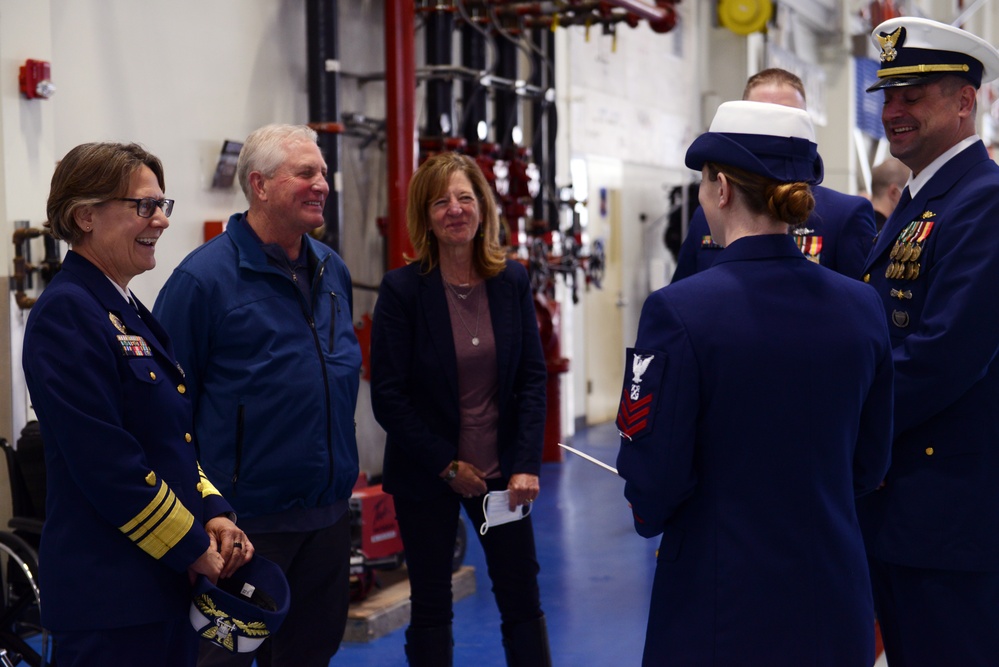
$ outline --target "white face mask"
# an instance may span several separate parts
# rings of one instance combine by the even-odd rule
[[[485,520],[480,529],[480,534],[485,535],[488,529],[492,527],[519,520],[530,514],[533,504],[517,505],[512,512],[509,508],[509,494],[508,490],[488,492],[483,498],[483,512]]]

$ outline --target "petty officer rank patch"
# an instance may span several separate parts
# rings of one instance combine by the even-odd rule
[[[121,334],[117,338],[125,357],[143,357],[152,356],[152,351],[148,343],[142,336]]]
[[[628,347],[627,351],[623,392],[616,423],[621,436],[630,440],[637,439],[652,429],[655,415],[655,409],[664,375],[666,356],[665,352]]]
[[[900,280],[913,280],[918,277],[921,271],[921,260],[924,244],[929,237],[934,227],[935,212],[926,211],[917,219],[909,223],[899,235],[890,253],[890,261],[885,272],[885,278]]]

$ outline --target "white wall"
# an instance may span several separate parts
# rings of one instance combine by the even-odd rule
[[[209,187],[224,139],[242,140],[253,129],[269,122],[307,122],[305,3],[301,0],[145,0],[141,3],[130,0],[0,0],[0,53],[3,57],[0,128],[4,160],[0,164],[0,185],[5,191],[1,228],[11,230],[14,220],[25,219],[39,227],[45,220],[45,202],[54,162],[76,144],[92,141],[137,141],[163,160],[168,196],[178,200],[168,229],[157,246],[157,268],[135,278],[129,285],[149,307],[175,265],[202,241],[205,220],[224,220],[247,205],[237,186],[222,191]],[[362,155],[355,140],[346,139],[344,159],[345,215],[344,254],[358,282],[377,282],[380,278],[381,240],[373,221],[384,212],[384,160],[377,144]],[[340,0],[343,69],[366,73],[383,69],[382,3],[374,0]],[[17,94],[17,64],[27,58],[50,59],[57,92],[49,101],[27,101]],[[345,109],[384,117],[384,91],[381,82],[359,87],[352,78],[344,81]],[[14,437],[28,416],[19,360],[15,359],[10,372],[14,409],[11,421],[0,419],[2,437]],[[378,437],[370,412],[366,383],[359,401],[360,427]],[[20,350],[20,323],[27,314],[12,307],[10,350]],[[374,297],[359,291],[357,312],[369,311]],[[4,265],[10,266],[10,243],[1,243]],[[371,466],[380,469],[380,451],[371,457]]]
[[[157,246],[157,268],[134,278],[129,287],[149,306],[174,266],[202,240],[205,220],[223,220],[246,205],[238,186],[222,192],[209,188],[223,139],[242,140],[252,129],[270,122],[304,122],[307,118],[304,2],[300,0],[150,0],[52,0],[53,77],[59,89],[50,103],[55,111],[55,149],[58,157],[77,144],[92,141],[136,141],[161,158],[164,163],[168,196],[177,200],[170,227]]]
[[[13,245],[10,241],[15,221],[38,221],[44,218],[44,201],[50,176],[53,151],[53,108],[48,101],[23,99],[19,93],[18,77],[20,68],[27,59],[50,60],[52,51],[52,39],[46,27],[50,18],[48,2],[11,2],[4,0],[0,5],[0,228],[5,232],[0,243],[0,258],[7,269],[0,280],[0,287],[7,296],[7,307],[0,307],[0,365],[0,377],[10,378],[9,382],[0,384],[0,436],[13,442],[26,420],[27,401],[21,378],[20,354],[23,322],[22,314],[15,304],[8,275],[12,272]],[[9,493],[0,491],[0,517],[9,516]],[[5,476],[0,481],[0,490],[7,488]],[[39,202],[42,202],[42,217],[38,216]]]

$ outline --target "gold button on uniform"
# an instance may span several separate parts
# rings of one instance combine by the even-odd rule
[[[185,433],[185,441],[188,443],[192,442],[192,435],[189,433]]]
[[[184,394],[186,392],[186,388],[184,384],[181,384],[177,386],[177,390],[180,394]]]
[[[870,274],[868,273],[863,277],[863,281],[866,283],[869,283],[870,281]]]
[[[156,374],[150,370],[149,375],[152,380],[155,380],[156,378]]]
[[[196,489],[200,494],[203,490],[203,485],[200,481],[196,486]]]
[[[933,447],[928,447],[924,450],[927,456],[931,456],[935,453]]]

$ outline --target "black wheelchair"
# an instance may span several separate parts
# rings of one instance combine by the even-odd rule
[[[12,517],[8,523],[9,531],[0,531],[0,587],[2,594],[0,613],[0,667],[11,667],[24,664],[34,667],[53,666],[49,655],[51,648],[50,638],[40,621],[40,593],[37,551],[44,515],[45,481],[44,454],[37,422],[32,421],[23,429],[16,448],[5,439],[0,438],[7,465],[11,492]]]

